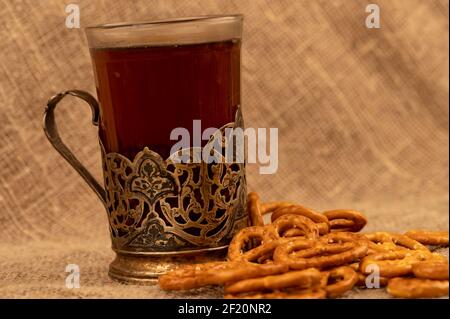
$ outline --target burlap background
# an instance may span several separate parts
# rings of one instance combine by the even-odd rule
[[[247,126],[279,128],[279,169],[276,175],[259,175],[257,166],[250,166],[248,172],[249,189],[259,191],[265,200],[284,199],[295,200],[318,209],[348,207],[363,210],[370,220],[367,230],[403,231],[411,228],[448,229],[448,1],[376,0],[381,9],[381,29],[368,29],[364,26],[366,5],[372,1],[262,1],[124,1],[38,1],[0,0],[0,227],[0,297],[218,297],[221,292],[211,289],[178,295],[163,293],[156,287],[125,286],[112,282],[107,276],[108,263],[112,261],[106,215],[101,204],[85,183],[51,147],[44,137],[41,126],[42,113],[47,99],[56,92],[72,87],[95,92],[89,54],[82,29],[65,29],[65,5],[71,2],[80,4],[82,26],[124,20],[140,20],[167,17],[239,12],[245,15],[242,76],[244,114]],[[91,127],[89,110],[82,102],[67,99],[57,112],[62,135],[85,165],[100,178],[100,159],[95,129]],[[65,267],[70,262],[81,267],[81,289],[65,289]],[[382,291],[355,291],[345,297],[387,297]]]

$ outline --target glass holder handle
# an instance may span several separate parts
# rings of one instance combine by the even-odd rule
[[[45,108],[44,115],[43,129],[48,139],[52,145],[60,154],[81,176],[87,183],[100,199],[105,206],[106,204],[106,191],[79,160],[75,156],[72,152],[63,142],[59,134],[56,123],[54,113],[56,106],[65,96],[70,95],[81,99],[88,103],[91,109],[92,115],[92,123],[95,127],[99,125],[99,106],[97,100],[90,94],[84,91],[78,90],[70,90],[61,92],[53,96],[49,99]]]

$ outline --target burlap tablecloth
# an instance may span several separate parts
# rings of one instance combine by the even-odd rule
[[[242,60],[243,107],[247,127],[279,127],[279,169],[275,175],[258,175],[258,166],[250,165],[248,171],[248,189],[260,192],[264,200],[284,199],[297,201],[319,210],[340,207],[354,208],[363,211],[369,218],[368,230],[404,231],[413,228],[448,229],[448,1],[376,0],[381,10],[381,29],[367,29],[364,23],[368,1],[166,1],[87,1],[77,1],[81,9],[81,26],[123,20],[140,20],[167,17],[240,12],[246,16]],[[191,298],[220,297],[220,289],[207,289],[179,294],[165,293],[157,288],[121,285],[110,280],[107,275],[108,263],[112,261],[106,215],[101,204],[83,181],[51,147],[44,137],[41,126],[44,105],[50,96],[63,89],[76,88],[95,92],[89,55],[83,30],[65,28],[65,6],[69,1],[38,1],[0,0],[0,227],[0,297],[115,297],[158,298],[181,297]],[[100,158],[95,128],[91,127],[89,109],[81,102],[67,99],[57,112],[63,137],[86,166],[101,179]],[[68,289],[65,285],[65,266],[70,263],[79,264],[81,272],[81,289]],[[383,290],[355,290],[344,297],[350,298],[388,297]]]

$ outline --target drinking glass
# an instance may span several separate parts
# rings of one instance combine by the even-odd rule
[[[243,128],[240,95],[240,62],[243,19],[241,15],[221,15],[161,20],[152,22],[110,24],[88,27],[86,31],[94,72],[98,101],[87,92],[76,90],[64,91],[50,98],[45,110],[44,129],[49,140],[55,148],[87,182],[103,203],[107,211],[112,244],[116,257],[110,266],[109,275],[115,279],[127,282],[151,282],[159,275],[180,264],[200,262],[221,258],[234,233],[247,225],[245,163],[221,161],[216,162],[196,161],[178,161],[173,157],[174,129],[181,128],[191,137],[197,135],[198,123],[203,128],[217,128],[216,132],[222,133],[226,128]],[[54,108],[67,95],[79,97],[89,104],[92,111],[92,122],[98,129],[104,180],[102,187],[63,143],[58,133],[54,117]],[[217,140],[214,136],[194,141],[187,150],[200,150]],[[193,155],[184,148],[183,154]]]

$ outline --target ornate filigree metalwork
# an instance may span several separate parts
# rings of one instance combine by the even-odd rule
[[[183,251],[218,247],[227,245],[234,232],[246,225],[247,219],[245,204],[246,187],[244,163],[226,163],[222,155],[218,155],[223,160],[218,163],[179,163],[171,157],[163,161],[161,156],[146,147],[131,160],[118,153],[106,153],[102,146],[102,156],[104,168],[104,178],[106,193],[106,205],[109,216],[110,228],[114,249],[127,252],[164,252]],[[222,134],[227,127],[244,127],[239,107],[234,122],[220,128]],[[218,135],[214,135],[206,146],[218,142],[224,147],[223,140],[217,140]],[[195,149],[189,149],[188,156],[195,156]]]
[[[106,190],[102,187],[62,141],[59,135],[54,115],[54,111],[58,103],[66,96],[74,96],[88,103],[92,111],[92,123],[98,127],[100,110],[98,104],[93,96],[84,91],[70,90],[58,94],[49,99],[44,113],[44,130],[50,142],[55,148],[85,180],[95,192],[107,209],[112,237],[113,247],[116,252],[116,259],[110,264],[109,271],[110,277],[123,282],[140,283],[153,283],[158,276],[168,270],[186,263],[196,263],[217,260],[223,260],[226,246],[235,232],[247,224],[246,203],[245,164],[221,163],[179,164],[172,158],[164,160],[156,153],[145,147],[132,161],[116,153],[106,153],[102,146],[102,154]],[[216,134],[203,149],[208,154],[209,146],[218,144],[223,154],[224,143],[221,134]],[[221,128],[220,133],[230,127],[243,128],[242,116],[238,107],[234,123],[228,124]],[[193,149],[181,150],[182,155],[197,157],[202,149]],[[233,139],[233,149],[243,146],[242,140]],[[238,154],[233,151],[233,159]]]

